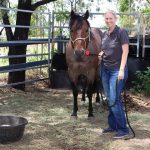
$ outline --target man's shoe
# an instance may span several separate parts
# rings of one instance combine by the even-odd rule
[[[129,134],[127,133],[118,133],[112,138],[117,139],[124,139],[128,138]]]
[[[107,129],[103,129],[102,132],[104,134],[110,133],[116,131],[114,129],[110,128],[105,128]]]

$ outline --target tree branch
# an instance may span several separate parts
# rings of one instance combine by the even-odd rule
[[[47,3],[57,1],[55,0],[42,0],[37,2],[33,4],[32,5],[32,9],[33,11],[37,9],[36,8],[42,5],[47,4]]]
[[[2,35],[2,31],[6,28],[2,28],[0,32],[0,35]]]
[[[9,41],[13,40],[13,36],[14,38],[13,33],[11,27],[5,27],[5,29],[8,42]],[[4,25],[10,25],[10,23],[9,18],[7,13],[5,13],[3,17],[3,21]]]
[[[148,0],[147,1],[150,5],[150,0]]]

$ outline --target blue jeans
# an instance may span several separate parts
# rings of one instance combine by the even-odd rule
[[[123,107],[121,96],[121,93],[123,89],[124,85],[128,75],[128,71],[126,66],[124,74],[124,79],[122,80],[118,80],[118,83],[117,80],[119,71],[119,69],[115,70],[109,70],[102,66],[101,74],[102,76],[102,82],[104,90],[104,93],[107,99],[109,107],[108,123],[109,127],[113,129],[119,133],[124,134],[129,133],[129,129],[127,128],[126,123],[125,113]],[[117,85],[116,83],[117,82]]]

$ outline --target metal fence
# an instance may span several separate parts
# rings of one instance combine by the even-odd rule
[[[134,25],[132,24],[131,27],[122,27],[124,28],[128,31],[129,35],[130,41],[129,45],[133,47],[136,51],[135,53],[135,57],[140,57],[140,45],[142,45],[142,53],[144,53],[145,49],[144,51],[143,47],[147,48],[149,46],[144,43],[141,44],[141,39],[142,35],[144,40],[145,36],[145,33],[144,35],[143,29],[144,23],[142,19],[141,20],[141,14],[139,13],[119,13],[117,14],[121,19],[124,16],[128,16],[128,25],[131,24],[130,22],[135,22]],[[56,38],[55,35],[55,30],[61,28],[60,38],[63,46],[63,53],[65,53],[65,46],[64,46],[66,41],[69,37],[68,28],[68,22],[62,25],[61,26],[56,24],[56,17],[58,13],[57,12],[53,12],[52,15],[52,38]],[[89,21],[91,25],[91,27],[98,28],[99,28],[103,31],[107,30],[106,29],[106,26],[103,24],[101,23],[105,22],[103,20],[102,22],[104,13],[90,13],[90,16]],[[143,58],[146,56],[142,55]],[[146,15],[142,16],[142,17],[146,17],[144,16]],[[53,46],[52,49],[54,49]],[[80,14],[82,14],[81,12]],[[93,19],[94,18],[96,19]],[[119,22],[118,23],[119,25]]]
[[[15,58],[24,57],[28,58],[33,57],[37,58],[41,57],[42,59],[35,61],[31,61],[24,64],[8,65],[0,66],[0,74],[17,71],[26,70],[26,71],[36,69],[40,69],[45,68],[47,71],[47,77],[40,77],[33,79],[26,79],[26,81],[17,83],[9,84],[4,83],[0,84],[0,87],[10,86],[25,83],[29,83],[37,81],[45,80],[50,78],[50,73],[52,72],[48,71],[52,68],[51,63],[53,55],[56,49],[58,53],[65,53],[66,43],[69,39],[68,20],[62,25],[58,24],[57,25],[56,16],[58,13],[54,12],[50,12],[44,13],[46,12],[33,11],[21,10],[17,9],[7,8],[0,7],[0,10],[6,10],[13,11],[17,14],[17,11],[28,12],[30,12],[36,15],[41,15],[45,18],[47,18],[48,24],[46,25],[39,24],[29,26],[11,25],[5,25],[1,23],[0,26],[1,28],[6,27],[17,28],[15,27],[24,28],[29,28],[30,30],[34,30],[34,29],[38,30],[43,29],[41,30],[46,30],[46,34],[42,38],[37,36],[38,37],[30,38],[27,40],[7,41],[5,36],[3,39],[1,35],[0,42],[0,48],[4,47],[7,48],[10,46],[15,46],[24,45],[33,46],[42,45],[40,50],[38,52],[32,53],[31,52],[26,54],[27,55],[19,55],[7,56],[7,54],[2,54],[0,49],[0,61],[1,59],[5,59],[8,61],[9,58]],[[145,56],[145,48],[149,48],[150,46],[145,41],[146,34],[148,31],[144,28],[144,23],[141,23],[141,14],[135,13],[133,14],[117,14],[121,17],[122,16],[132,16],[131,19],[133,18],[137,20],[135,26],[130,28],[126,28],[129,33],[130,35],[130,33],[135,31],[136,32],[136,36],[134,38],[134,42],[130,42],[130,45],[136,47],[136,52],[135,57],[139,57],[140,55],[140,35],[142,34],[143,37],[142,54],[143,59]],[[93,22],[93,18],[101,18],[105,14],[101,13],[90,13],[90,17],[89,21]],[[105,30],[106,29],[104,25],[102,27],[100,24],[101,24],[100,19],[99,20],[99,25],[96,21],[93,23],[95,24],[90,26],[93,27],[101,28],[101,30]],[[62,29],[58,37],[58,31],[56,35],[55,34],[55,30],[59,30],[57,29]],[[43,52],[43,45],[45,45],[47,50]],[[143,27],[141,30],[141,24],[143,25]],[[96,23],[97,23],[97,26],[94,26]]]
[[[0,87],[3,87],[16,85],[25,83],[29,83],[33,82],[38,81],[49,79],[49,73],[48,69],[50,66],[50,56],[51,30],[51,14],[50,12],[44,13],[46,12],[32,11],[22,10],[18,9],[6,8],[0,7],[0,10],[4,10],[11,11],[11,13],[15,13],[15,15],[18,11],[23,12],[29,12],[34,14],[35,15],[39,15],[45,17],[43,18],[47,18],[48,24],[46,25],[33,25],[29,26],[15,25],[5,25],[1,23],[0,26],[2,28],[7,27],[11,27],[14,31],[14,28],[18,27],[21,28],[29,28],[30,32],[32,30],[47,30],[45,31],[47,34],[41,37],[29,37],[29,39],[27,40],[21,40],[11,41],[7,41],[6,36],[1,36],[0,45],[0,60],[7,60],[5,61],[7,65],[0,66],[0,75],[4,74],[10,72],[20,71],[24,70],[28,71],[45,68],[47,69],[47,77],[37,77],[33,79],[30,79],[30,78],[26,76],[26,80],[23,82],[14,83],[10,84],[4,83],[0,84]],[[2,54],[2,48],[6,47],[5,48],[5,51],[10,46],[20,46],[22,45],[27,45],[27,49],[29,49],[29,52],[28,51],[26,55],[16,55],[8,56],[6,52],[4,52]],[[8,59],[11,58],[21,58],[19,57],[24,57],[28,58],[28,62],[26,63],[17,64],[11,65],[8,64]],[[37,45],[41,45],[40,47],[41,49],[37,51],[30,50],[31,49],[31,45],[33,46]],[[43,45],[46,47],[47,51],[43,51]],[[41,58],[40,59],[40,60],[37,59]]]
[[[146,57],[145,56],[145,52],[146,50],[150,50],[150,15],[143,15],[143,19],[144,17],[143,22],[143,27],[142,25],[143,29],[143,36],[142,51],[142,58]]]

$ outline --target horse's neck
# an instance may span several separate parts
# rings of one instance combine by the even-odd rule
[[[95,47],[94,42],[93,44],[93,40],[92,38],[89,42],[87,49],[91,51],[91,52],[94,51]]]
[[[91,34],[90,41],[88,45],[88,49],[92,52],[93,52],[97,53],[100,52],[101,46],[101,41],[102,35],[100,30],[96,28],[92,28],[91,30]]]

